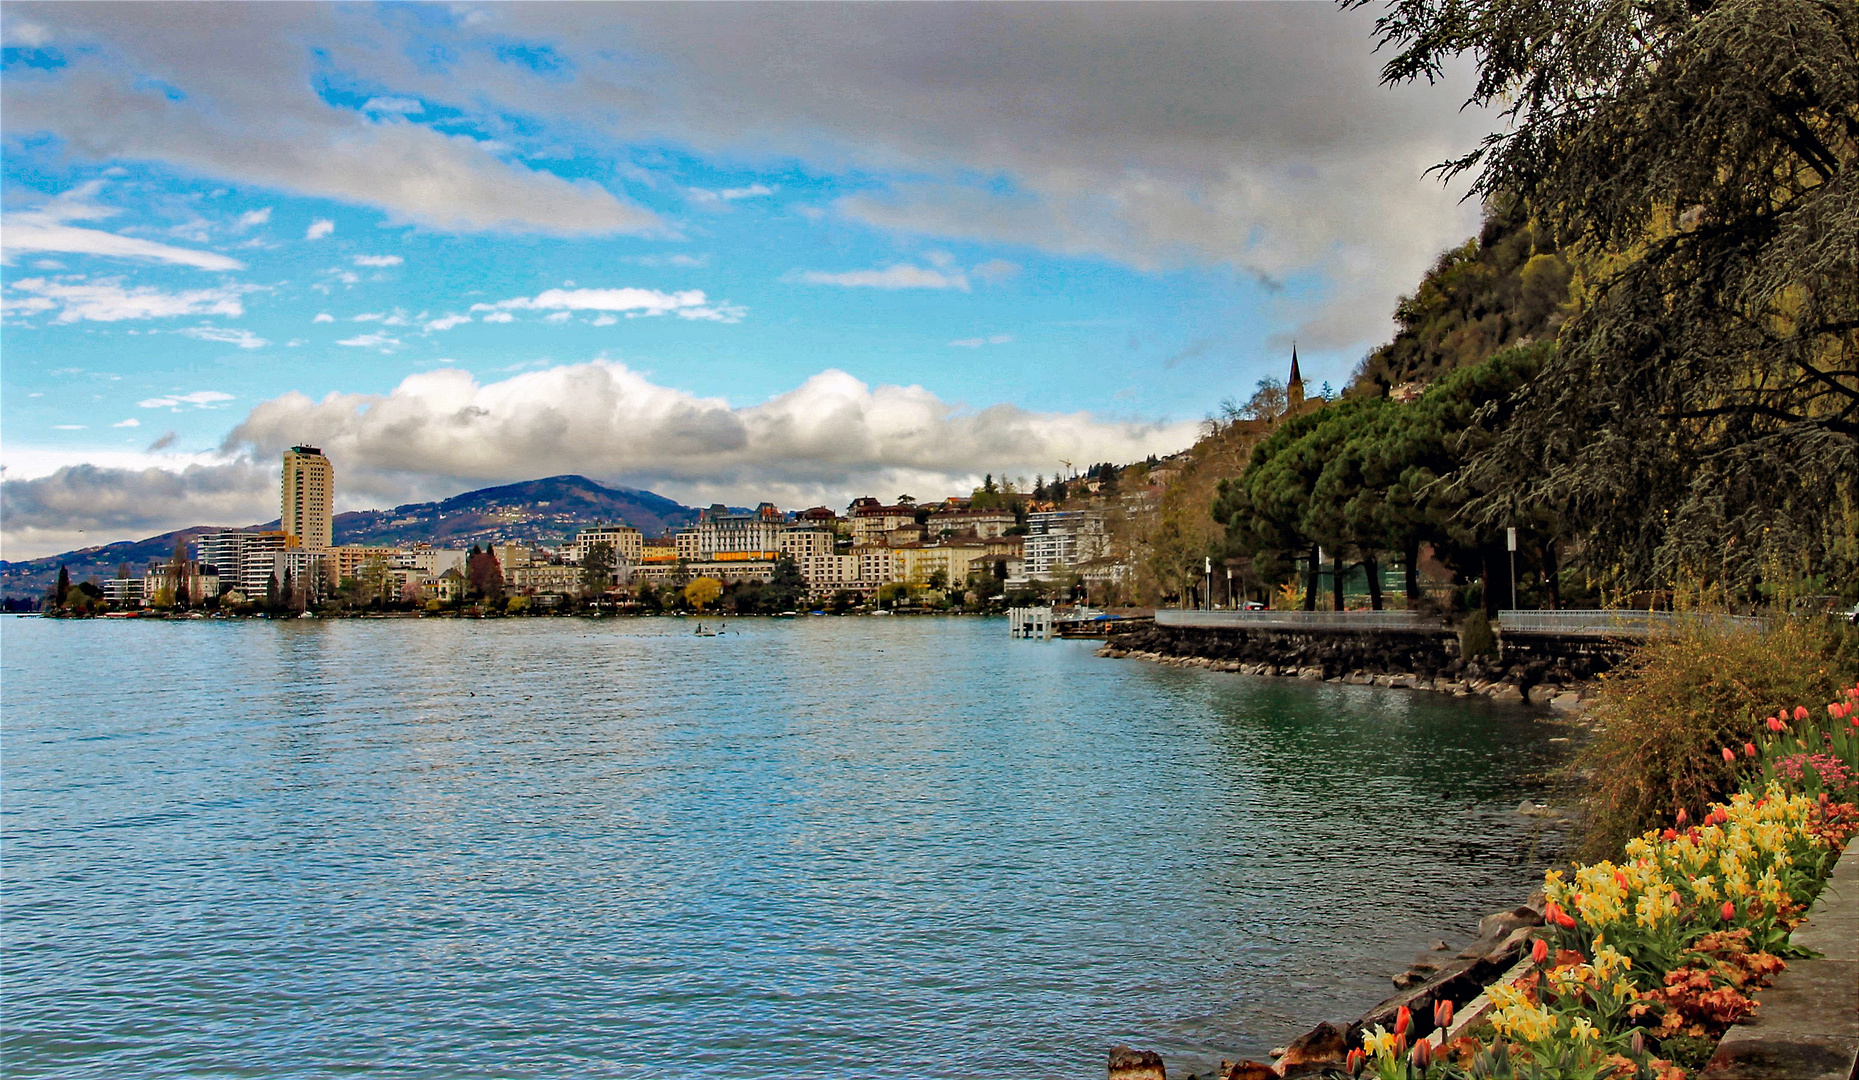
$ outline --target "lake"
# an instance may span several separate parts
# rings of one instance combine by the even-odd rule
[[[1093,657],[1094,642],[1010,642],[1002,618],[729,619],[725,637],[696,638],[692,619],[157,621],[0,619],[1,1049],[9,1076],[167,1076],[1100,1078],[1112,1043],[1157,1049],[1181,1072],[1281,1045],[1321,1019],[1348,1019],[1392,992],[1389,980],[1435,937],[1465,943],[1481,915],[1522,900],[1557,849],[1518,802],[1545,796],[1566,733],[1531,710],[1424,693],[1265,679]]]

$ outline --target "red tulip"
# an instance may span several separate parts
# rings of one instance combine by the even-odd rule
[[[1746,742],[1744,748],[1745,756],[1753,759],[1757,754],[1756,748],[1753,742]]]
[[[1827,711],[1830,717],[1839,718],[1842,714],[1841,706],[1837,703],[1831,703],[1827,705]]]
[[[1430,1041],[1423,1039],[1418,1042],[1413,1049],[1410,1060],[1416,1068],[1425,1071],[1431,1063],[1432,1053],[1432,1047]]]
[[[1667,827],[1661,835],[1662,840],[1668,842],[1672,842],[1676,841],[1678,835],[1675,829]]]
[[[1559,911],[1556,919],[1557,925],[1566,930],[1575,928],[1576,924],[1576,920],[1569,915],[1566,911]]]
[[[1735,915],[1735,908],[1733,902],[1727,901],[1723,905],[1721,911],[1722,918],[1726,921],[1730,921],[1734,919]]]
[[[1401,1006],[1398,1011],[1395,1027],[1395,1032],[1397,1036],[1405,1034],[1410,1028],[1412,1021],[1411,1010],[1405,1006]]]
[[[1771,732],[1779,733],[1785,729],[1785,726],[1781,720],[1776,717],[1771,717],[1767,719],[1767,725]]]
[[[1366,1060],[1366,1051],[1360,1048],[1349,1050],[1346,1060],[1346,1068],[1349,1075],[1353,1077],[1358,1075]]]
[[[1805,706],[1797,706],[1794,711],[1793,715],[1793,719],[1797,721],[1804,721],[1808,719],[1809,713]]]
[[[1449,998],[1434,1002],[1434,1018],[1436,1027],[1443,1029],[1450,1027],[1454,1010],[1454,1004]]]
[[[1722,754],[1726,762],[1733,764],[1736,760],[1735,753],[1728,747],[1722,748]]]
[[[1534,941],[1531,952],[1532,962],[1541,966],[1548,958],[1548,946],[1546,940],[1539,938]]]
[[[1685,809],[1681,808],[1677,811],[1675,818],[1675,822],[1677,826],[1684,826],[1688,819],[1688,814]]]

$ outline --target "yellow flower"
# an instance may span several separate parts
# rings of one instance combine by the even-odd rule
[[[1586,1017],[1576,1017],[1570,1033],[1571,1037],[1578,1041],[1584,1042],[1594,1040],[1596,1033],[1594,1027]]]
[[[1394,1054],[1396,1043],[1396,1035],[1387,1032],[1377,1025],[1370,1034],[1366,1034],[1363,1039],[1363,1047],[1369,1054],[1381,1057],[1388,1057]]]

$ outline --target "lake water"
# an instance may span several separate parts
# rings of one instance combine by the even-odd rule
[[[1392,991],[1388,981],[1436,936],[1463,943],[1480,915],[1523,899],[1552,851],[1516,808],[1558,761],[1561,731],[1523,710],[1426,694],[1253,678],[1093,658],[1094,642],[1009,642],[1003,620],[854,617],[729,621],[730,637],[694,638],[688,619],[179,622],[0,619],[1,1050],[8,1076],[164,1076],[1096,1078],[1116,1041],[1160,1050],[1180,1072],[1280,1045],[1319,1020],[1349,1018]]]

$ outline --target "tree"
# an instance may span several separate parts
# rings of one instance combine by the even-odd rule
[[[581,588],[585,596],[597,596],[604,593],[613,584],[614,570],[614,549],[612,543],[600,541],[587,546],[581,562]]]
[[[501,567],[494,553],[488,550],[479,550],[475,544],[467,556],[466,569],[467,589],[471,595],[494,601],[502,598],[504,591],[503,577]]]
[[[778,558],[770,580],[761,591],[761,602],[771,611],[776,613],[797,610],[807,594],[807,584],[795,559],[790,554],[784,553]]]
[[[1551,0],[1393,0],[1377,25],[1384,46],[1395,50],[1383,73],[1388,82],[1435,78],[1459,54],[1475,55],[1480,73],[1469,105],[1499,107],[1506,126],[1442,170],[1473,175],[1473,192],[1496,204],[1514,198],[1563,245],[1582,253],[1581,310],[1562,328],[1554,361],[1521,394],[1517,417],[1475,465],[1486,494],[1468,509],[1491,523],[1533,499],[1565,506],[1624,585],[1698,577],[1750,595],[1771,567],[1824,568],[1846,580],[1859,578],[1859,256],[1859,6],[1848,0],[1641,0],[1628,4],[1574,5]]]
[[[67,564],[61,563],[52,593],[52,599],[55,607],[62,608],[66,606],[69,596],[71,585],[69,572]]]
[[[706,606],[716,601],[723,594],[723,584],[719,580],[706,576],[700,576],[691,581],[683,588],[683,596],[697,611],[702,612]]]

